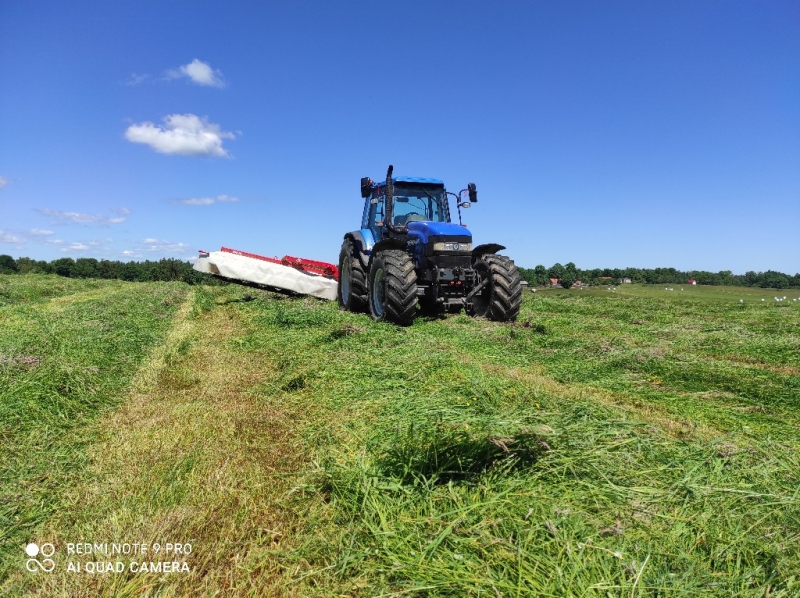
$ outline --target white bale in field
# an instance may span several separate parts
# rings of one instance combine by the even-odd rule
[[[263,260],[221,251],[212,251],[205,257],[198,258],[194,265],[195,270],[235,280],[239,280],[290,291],[332,301],[337,299],[338,282],[327,277],[302,271],[293,267],[269,262]]]

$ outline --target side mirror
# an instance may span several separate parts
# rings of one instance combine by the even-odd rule
[[[468,189],[469,200],[472,204],[477,202],[477,191],[476,186],[474,183],[470,183],[469,182],[467,190]]]
[[[459,204],[459,207],[466,209],[471,207],[471,204],[468,202],[463,202]]]
[[[362,177],[361,180],[361,194],[362,198],[366,198],[370,196],[372,191],[371,188],[374,183],[369,177]]]

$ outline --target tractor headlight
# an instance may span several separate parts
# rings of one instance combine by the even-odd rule
[[[434,243],[433,248],[434,251],[457,251],[468,252],[472,250],[472,243],[470,242],[462,243],[464,242],[437,242],[439,243]]]

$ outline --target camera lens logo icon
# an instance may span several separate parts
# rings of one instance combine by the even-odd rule
[[[55,549],[53,543],[44,543],[41,547],[34,543],[29,543],[25,549],[26,554],[30,557],[26,562],[26,569],[30,572],[35,572],[37,568],[45,572],[51,572],[55,567],[55,562],[49,557],[53,556]],[[38,556],[46,557],[41,560],[33,558]]]

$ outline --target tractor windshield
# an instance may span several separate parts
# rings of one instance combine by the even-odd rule
[[[393,225],[397,226],[404,225],[408,222],[416,221],[449,222],[449,214],[444,193],[444,189],[435,187],[430,188],[419,186],[407,186],[396,184],[394,188]]]

